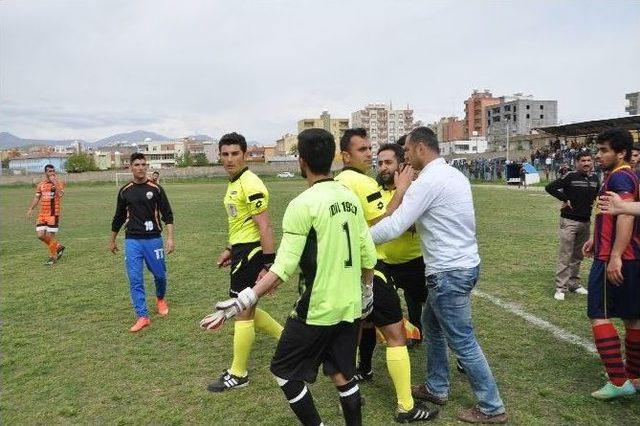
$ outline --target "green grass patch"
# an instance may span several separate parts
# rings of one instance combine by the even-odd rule
[[[27,187],[0,188],[0,226],[2,346],[0,414],[4,424],[241,424],[296,425],[296,421],[267,368],[276,342],[258,333],[250,363],[251,385],[244,389],[219,395],[206,392],[206,385],[230,365],[233,326],[228,325],[218,334],[200,332],[197,322],[212,309],[214,301],[228,296],[228,271],[218,269],[214,262],[226,243],[226,217],[221,203],[227,182],[220,178],[195,182],[163,182],[175,212],[176,252],[168,257],[170,315],[165,319],[153,314],[151,327],[135,335],[127,331],[135,319],[130,303],[122,253],[115,256],[106,250],[117,189],[114,184],[70,185],[64,199],[60,238],[68,252],[54,268],[43,267],[48,252],[35,236],[33,221],[24,216],[33,192]],[[603,384],[602,369],[597,358],[580,348],[567,343],[482,299],[473,299],[476,333],[494,372],[513,424],[591,424],[595,425],[640,424],[640,396],[607,404],[595,401],[588,394]],[[557,247],[558,203],[541,193],[475,187],[474,192],[483,269],[478,289],[519,305],[527,311],[583,337],[590,338],[585,296],[570,295],[563,304],[552,299]],[[374,380],[361,386],[367,403],[363,412],[365,424],[391,424],[396,399],[386,370],[383,347],[377,347],[374,360]],[[279,240],[282,214],[289,200],[306,187],[302,180],[266,180],[271,193],[271,216]],[[474,398],[466,379],[452,368],[450,401],[441,414],[439,424],[455,424],[456,410],[474,404]],[[336,391],[322,376],[311,389],[326,424],[342,424]],[[283,322],[296,299],[296,285],[284,283],[275,296],[264,298],[261,307]],[[415,384],[424,379],[424,352],[420,349],[411,351],[413,380]],[[154,312],[153,287],[149,274],[146,278],[150,308]]]

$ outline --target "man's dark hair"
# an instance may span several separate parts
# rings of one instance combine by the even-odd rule
[[[395,155],[395,157],[399,164],[403,164],[405,160],[404,155],[404,150],[400,145],[393,143],[386,143],[388,144],[384,144],[379,148],[378,152],[378,156],[381,152],[388,150],[393,151]]]
[[[580,151],[579,151],[576,157],[575,161],[579,161],[581,158],[586,157],[592,157],[592,153],[586,150],[582,150]]]
[[[139,152],[134,152],[136,153],[132,153],[130,157],[130,164],[131,164],[136,160],[141,160],[146,159],[145,155],[144,154]]]
[[[406,142],[407,134],[403,134],[396,142],[396,144],[400,145],[401,147],[405,147],[404,146]]]
[[[222,146],[229,145],[239,145],[243,153],[247,151],[247,145],[245,137],[235,132],[234,132],[223,135],[219,141],[218,145],[220,150]]]
[[[633,144],[633,138],[631,134],[628,130],[620,128],[612,128],[602,132],[597,136],[596,143],[599,144],[603,144],[608,143],[610,148],[616,153],[624,153],[624,160],[629,161],[631,157],[631,151]]]
[[[55,169],[55,168],[52,164],[48,164],[44,166],[44,171],[47,172],[48,170]]]
[[[314,174],[319,174],[326,175],[330,173],[331,167],[335,154],[335,143],[333,135],[324,129],[314,128],[303,130],[298,136],[298,151],[300,158],[302,158]]]
[[[435,134],[431,129],[427,127],[422,126],[416,128],[409,133],[409,138],[412,143],[421,143],[430,149],[440,154],[439,146],[437,138]]]
[[[633,144],[631,149],[634,150],[640,151],[640,143],[635,143]]]
[[[342,136],[340,140],[340,151],[347,151],[349,150],[351,138],[354,136],[359,136],[363,138],[367,137],[366,129],[362,128],[355,128],[351,129],[347,129]]]

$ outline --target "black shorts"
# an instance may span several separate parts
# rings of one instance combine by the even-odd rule
[[[260,242],[236,244],[231,247],[230,293],[230,297],[236,297],[238,293],[248,287],[254,286],[260,272],[264,266],[264,259]]]
[[[286,322],[271,363],[271,371],[275,376],[287,380],[305,381],[312,384],[316,379],[319,366],[323,364],[323,374],[329,376],[342,373],[348,381],[353,377],[355,370],[355,364],[358,334],[359,330],[359,319],[352,323],[344,322],[329,326],[321,326],[309,325],[297,318],[289,317]]]
[[[406,296],[408,296],[417,303],[421,304],[426,302],[428,292],[426,284],[425,267],[423,258],[419,257],[408,262],[397,264],[385,264],[389,274],[392,278],[395,285],[403,290]]]
[[[588,318],[593,319],[605,319],[609,318],[636,319],[640,318],[640,260],[622,260],[622,267],[623,283],[619,285],[612,284],[607,280],[606,273],[607,262],[595,259],[590,270],[588,285]]]
[[[403,317],[400,300],[392,279],[388,273],[385,264],[379,260],[375,268],[375,272],[373,284],[373,296],[374,296],[372,313],[365,320],[371,322],[377,327],[381,327],[401,321]]]

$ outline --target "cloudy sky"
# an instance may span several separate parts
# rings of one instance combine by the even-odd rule
[[[333,116],[344,117],[368,103],[392,101],[394,106],[410,104],[420,120],[429,122],[446,115],[464,116],[463,102],[474,88],[491,90],[496,95],[524,92],[541,99],[558,99],[560,120],[567,122],[624,115],[625,93],[640,90],[640,1],[421,1],[417,0],[319,1],[93,0],[1,0],[0,5],[0,129],[25,138],[80,138],[91,141],[121,132],[143,129],[175,137],[202,132],[217,137],[230,130],[242,131],[249,139],[269,144],[285,132],[296,131],[296,120],[329,110]]]

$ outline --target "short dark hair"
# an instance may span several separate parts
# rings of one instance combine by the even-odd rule
[[[575,159],[577,161],[584,157],[592,157],[592,155],[590,151],[584,150],[580,150],[582,151],[579,151]]]
[[[421,126],[416,128],[409,133],[409,138],[412,143],[421,143],[432,150],[438,153],[440,152],[437,137],[433,131],[429,127]]]
[[[616,153],[625,153],[624,158],[625,161],[629,161],[631,157],[631,151],[633,144],[633,138],[631,134],[627,129],[619,128],[612,128],[604,131],[597,135],[596,144],[603,144],[608,143],[611,149]]]
[[[54,169],[55,171],[55,167],[51,164],[48,164],[44,166],[44,171],[46,172],[51,169]]]
[[[633,144],[631,149],[634,150],[640,151],[640,143],[635,143]]]
[[[400,136],[400,138],[395,142],[399,145],[403,147],[405,147],[404,146],[406,142],[407,134],[403,134],[405,135]]]
[[[378,151],[378,156],[381,152],[389,150],[394,152],[396,160],[397,160],[399,164],[404,163],[405,160],[404,155],[404,150],[400,145],[393,143],[389,143],[381,145]]]
[[[316,128],[303,130],[298,136],[298,151],[300,158],[302,158],[314,174],[322,174],[326,175],[330,173],[331,167],[335,154],[335,141],[333,135],[324,129]]]
[[[140,152],[134,152],[136,153],[132,153],[130,157],[130,164],[134,162],[135,160],[139,160],[146,159],[146,158],[144,154]]]
[[[349,150],[351,138],[354,136],[359,136],[363,138],[367,137],[366,129],[362,128],[354,128],[350,129],[346,129],[340,140],[340,151],[347,151]]]
[[[220,150],[222,146],[229,145],[239,145],[243,153],[247,151],[247,144],[246,140],[244,136],[235,132],[231,132],[222,136],[218,144]]]

